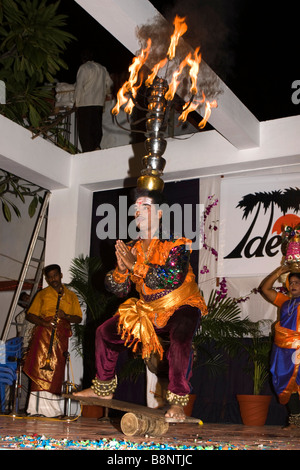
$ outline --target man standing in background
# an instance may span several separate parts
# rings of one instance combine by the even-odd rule
[[[77,124],[80,143],[83,152],[88,152],[101,149],[100,148],[103,133],[102,128],[102,118],[103,110],[107,95],[111,94],[111,89],[113,84],[112,80],[106,68],[93,60],[93,54],[89,51],[85,51],[82,55],[82,64],[78,69],[75,87],[75,105],[77,109]]]

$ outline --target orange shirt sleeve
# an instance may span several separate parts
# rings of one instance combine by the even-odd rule
[[[278,307],[281,307],[285,301],[289,300],[290,298],[290,297],[280,292],[278,292],[275,299],[274,304],[275,305]]]

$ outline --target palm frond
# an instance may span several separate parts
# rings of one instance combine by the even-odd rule
[[[79,300],[80,305],[87,313],[87,319],[85,324],[78,325],[72,324],[73,338],[73,346],[77,353],[84,357],[92,356],[89,360],[91,368],[94,361],[93,352],[92,353],[94,343],[95,331],[100,324],[115,312],[118,299],[110,293],[101,291],[101,286],[98,281],[99,277],[103,271],[103,265],[101,259],[97,257],[90,257],[81,255],[72,260],[70,268],[71,280],[68,285],[70,289],[75,292]],[[87,349],[84,345],[87,344]]]
[[[195,336],[194,343],[197,347],[212,340],[217,346],[221,347],[229,353],[231,354],[235,353],[240,347],[240,338],[254,334],[256,327],[254,323],[247,318],[241,318],[241,309],[239,304],[233,299],[229,297],[221,298],[217,290],[213,290],[211,293],[207,304],[208,308],[208,314],[202,318],[201,327]]]
[[[211,353],[205,348],[199,348],[198,353],[196,357],[195,365],[198,367],[206,367],[209,375],[212,377],[216,377],[220,374],[225,372],[227,368],[227,361],[223,353]]]
[[[107,296],[102,294],[95,284],[95,277],[103,268],[102,261],[98,258],[80,255],[78,258],[73,259],[70,267],[71,281],[69,285],[76,293],[82,306],[85,305],[94,321],[99,321],[104,314],[107,303]]]
[[[262,337],[260,333],[259,326],[259,322],[257,322],[257,334],[250,339],[249,342],[243,344],[244,349],[248,355],[248,366],[245,370],[253,379],[253,393],[257,395],[261,393],[263,387],[269,376],[270,362],[270,355],[272,344],[272,340],[271,336],[266,337]]]
[[[129,380],[134,383],[136,383],[140,376],[145,373],[146,370],[144,361],[141,356],[134,356],[129,358],[129,360],[125,363],[120,371],[119,375],[119,379],[120,383],[124,381],[125,380]]]

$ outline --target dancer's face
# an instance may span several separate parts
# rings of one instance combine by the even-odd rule
[[[156,205],[153,202],[151,198],[145,197],[141,197],[136,200],[135,205],[135,218],[137,226],[142,233],[146,233],[156,231],[159,225],[159,220],[161,217],[161,211],[157,209]]]
[[[289,279],[289,290],[292,296],[292,297],[296,297],[300,296],[300,279],[296,276],[290,276]]]

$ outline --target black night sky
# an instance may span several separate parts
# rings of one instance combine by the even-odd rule
[[[179,2],[175,0],[151,0],[152,4],[172,23],[175,13],[185,17],[189,28],[184,38],[194,46],[200,45],[204,60],[260,121],[296,115],[300,114],[300,105],[294,105],[291,98],[293,92],[292,83],[300,78],[299,61],[297,50],[299,41],[300,3],[295,1],[277,2],[251,0],[186,0]],[[131,53],[122,45],[81,7],[73,0],[62,0],[60,11],[69,15],[67,30],[78,38],[69,46],[64,58],[68,64],[70,70],[60,73],[59,80],[74,83],[76,79],[76,71],[80,64],[80,51],[87,47],[94,48],[96,59],[112,73],[126,73],[133,57]]]

